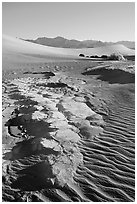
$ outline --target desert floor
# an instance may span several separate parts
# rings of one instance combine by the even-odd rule
[[[3,132],[2,136],[3,148],[3,170],[2,185],[3,201],[16,202],[57,202],[78,201],[83,202],[87,201],[98,202],[133,202],[135,198],[135,93],[135,67],[134,62],[130,61],[122,62],[108,61],[75,60],[71,61],[64,61],[29,63],[3,63],[2,94],[2,112]]]

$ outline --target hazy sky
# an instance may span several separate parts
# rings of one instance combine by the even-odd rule
[[[75,3],[69,2],[46,2],[38,3],[34,2],[30,3],[25,2],[23,3],[6,2],[2,4],[2,31],[3,33],[11,36],[24,38],[35,39],[42,36],[51,37],[61,36],[65,37],[69,39],[74,39],[83,40],[90,39],[107,41],[130,40],[134,41],[135,35],[135,4],[131,2],[130,3],[126,2],[119,2],[115,3],[109,2],[102,3],[98,2],[87,2],[89,3],[79,2]]]

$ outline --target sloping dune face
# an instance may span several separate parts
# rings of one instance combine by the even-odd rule
[[[35,54],[48,55],[52,55],[56,56],[63,55],[65,54],[63,49],[58,48],[54,48],[46,46],[39,45],[31,43],[15,38],[4,35],[3,38],[3,53],[10,52],[20,53],[29,54]]]
[[[22,40],[4,35],[2,39],[2,54],[3,70],[10,70],[15,68],[19,69],[20,66],[25,66],[26,63],[37,63],[60,60],[74,59],[75,58],[74,56],[70,56],[65,54],[64,49],[49,47],[44,46],[35,44],[34,43],[26,42]]]
[[[29,55],[33,56],[40,55],[47,57],[49,56],[63,58],[63,57],[74,58],[78,57],[80,53],[82,53],[86,55],[96,55],[100,56],[105,54],[106,55],[110,55],[113,53],[119,53],[123,55],[135,55],[135,51],[125,47],[124,45],[112,45],[94,48],[77,49],[61,48],[57,48],[40,45],[28,42],[15,38],[14,38],[4,35],[3,38],[3,46],[2,48],[3,54],[12,53],[21,54]]]
[[[73,50],[71,48],[71,53],[77,53],[77,54],[81,53],[85,55],[99,55],[97,56],[106,55],[110,55],[114,53],[125,55],[135,55],[135,51],[128,48],[123,45],[119,44],[115,44],[117,45],[112,45],[99,47],[95,48],[89,48]]]

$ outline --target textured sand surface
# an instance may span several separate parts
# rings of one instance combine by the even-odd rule
[[[77,201],[108,202],[130,202],[134,201],[135,195],[135,176],[134,172],[135,168],[134,164],[135,160],[134,105],[134,62],[107,62],[77,61],[72,62],[33,63],[26,65],[24,64],[20,70],[18,67],[8,71],[3,71],[3,136],[3,201],[16,202],[20,201],[37,202],[61,202],[69,201],[73,202]]]
[[[34,44],[17,39],[3,36],[2,93],[2,145],[3,149],[2,188],[3,201],[16,202],[63,202],[67,201],[74,202],[78,201],[83,202],[87,201],[98,202],[133,202],[135,198],[135,130],[134,132],[135,108],[135,67],[134,62],[130,61],[121,62],[113,61],[104,61],[78,60],[79,51],[85,54],[109,54],[113,52],[119,52],[126,54],[133,55],[134,51],[120,45],[78,50],[74,49],[52,48]]]

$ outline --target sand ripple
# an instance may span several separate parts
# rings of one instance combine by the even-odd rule
[[[84,165],[79,168],[76,175],[76,179],[83,191],[87,198],[88,198],[92,201],[98,202],[102,201],[133,202],[135,197],[135,165],[135,158],[134,127],[134,99],[133,94],[127,91],[130,89],[120,88],[119,92],[116,88],[113,93],[115,97],[112,98],[116,101],[111,101],[109,105],[110,113],[108,117],[105,121],[106,122],[106,126],[101,134],[92,141],[88,140],[83,141],[80,145],[82,152],[84,156]],[[123,97],[121,93],[125,96],[129,94],[128,98],[133,99],[130,102]],[[83,178],[80,176],[83,175]]]
[[[3,164],[4,172],[10,174],[7,185],[5,179],[4,192],[4,199],[10,201],[17,201],[21,196],[24,201],[64,202],[66,201],[75,202],[133,202],[135,198],[135,127],[134,120],[135,116],[134,97],[134,86],[130,85],[113,86],[100,91],[101,95],[107,96],[106,105],[109,110],[109,114],[100,115],[95,113],[90,107],[90,99],[86,97],[75,97],[78,89],[71,89],[66,86],[65,88],[70,90],[69,96],[65,96],[65,89],[61,92],[52,93],[52,87],[45,91],[39,81],[39,92],[36,86],[30,87],[28,85],[32,81],[27,82],[19,80],[15,81],[15,85],[5,85],[3,90],[5,94],[4,103],[4,114],[7,119],[13,114],[13,105],[17,104],[20,108],[21,118],[18,122],[22,120],[30,139],[22,141],[19,135],[22,134],[22,130],[17,133],[17,121],[12,121],[13,126],[10,130],[9,138],[14,135],[12,140],[13,149],[4,146],[4,160]],[[8,170],[7,166],[8,161],[10,165]],[[27,113],[27,107],[29,111],[29,116]],[[6,101],[10,95],[8,102]],[[26,99],[26,96],[31,97]],[[3,120],[6,124],[6,119]],[[36,81],[33,83],[36,85]]]

